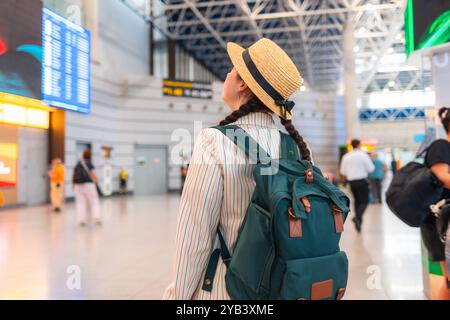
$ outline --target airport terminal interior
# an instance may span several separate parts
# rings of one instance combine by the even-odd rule
[[[196,164],[190,168],[191,155],[210,138],[204,129],[216,126],[233,111],[225,98],[232,71],[247,67],[263,97],[273,98],[264,87],[294,102],[291,121],[312,153],[313,164],[321,170],[329,183],[348,197],[350,211],[341,233],[340,248],[348,256],[348,279],[343,300],[419,300],[450,299],[450,239],[437,238],[448,261],[432,258],[419,227],[406,224],[386,200],[386,193],[399,172],[438,139],[450,140],[441,120],[450,110],[438,111],[450,106],[450,0],[1,0],[0,5],[0,300],[86,300],[103,299],[158,300],[167,298],[170,286],[178,286],[180,276],[197,282],[174,289],[177,294],[193,286],[190,298],[213,297],[200,292],[207,265],[198,262],[194,270],[177,271],[183,260],[177,235],[182,232],[185,213],[206,214],[210,204],[189,203],[192,190],[201,190],[190,175],[200,174]],[[370,187],[364,201],[350,178],[357,165],[343,165],[347,156],[357,152],[374,166],[361,180]],[[271,68],[280,68],[289,57],[303,78],[287,97],[276,91],[288,84],[288,69],[265,79]],[[239,69],[230,56],[230,41],[247,50]],[[224,187],[223,201],[238,206],[241,191]],[[357,201],[368,203],[360,231],[355,206]],[[258,58],[258,43],[274,46],[267,59]],[[216,180],[206,168],[201,179],[211,178],[208,196]],[[196,216],[188,224],[212,223]],[[275,104],[271,103],[286,113],[288,101]],[[273,119],[278,130],[285,130],[274,112]],[[199,199],[216,203],[214,198],[198,195]],[[271,66],[278,49],[288,55],[280,55]],[[190,264],[205,260],[193,255]],[[246,114],[244,121],[261,121]],[[199,271],[198,277],[189,278],[190,273]],[[305,239],[308,234],[303,220]]]

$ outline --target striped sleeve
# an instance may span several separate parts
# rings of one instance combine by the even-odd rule
[[[203,129],[195,145],[184,187],[180,205],[176,239],[176,247],[174,271],[175,276],[174,281],[165,292],[164,299],[191,300],[200,284],[212,251],[217,232],[223,195],[223,168],[216,157],[217,153],[214,147],[215,142],[213,129]]]

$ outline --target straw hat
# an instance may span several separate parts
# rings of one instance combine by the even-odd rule
[[[301,87],[303,80],[300,73],[295,65],[288,55],[273,41],[263,37],[246,50],[235,43],[229,42],[227,45],[227,50],[231,60],[237,72],[253,93],[269,108],[276,114],[288,120],[292,119],[292,109],[296,103],[288,100],[291,95]]]

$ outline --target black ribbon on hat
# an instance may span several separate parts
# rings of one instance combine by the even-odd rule
[[[279,106],[283,107],[288,111],[290,112],[294,107],[295,106],[295,102],[294,101],[286,100],[287,101],[281,100],[275,100],[275,104]]]
[[[295,102],[289,100],[285,100],[279,92],[271,86],[271,85],[264,77],[257,68],[250,56],[248,49],[247,49],[242,52],[243,59],[249,71],[255,80],[268,95],[274,100],[275,104],[283,108],[285,111],[289,112],[295,107]]]

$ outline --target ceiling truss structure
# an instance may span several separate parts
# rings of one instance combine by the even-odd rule
[[[194,56],[201,61],[220,79],[224,79],[231,66],[226,50],[226,42],[233,41],[246,48],[262,37],[270,38],[286,50],[301,71],[306,83],[311,89],[319,91],[336,91],[342,89],[343,67],[343,28],[348,23],[353,23],[355,31],[354,48],[355,59],[360,67],[357,75],[360,94],[385,89],[383,83],[387,81],[391,84],[388,88],[416,88],[420,76],[399,77],[400,72],[394,76],[394,81],[400,81],[400,85],[392,86],[392,74],[378,74],[377,70],[383,56],[387,53],[404,53],[403,16],[406,0],[211,0],[121,0],[167,36],[178,41]],[[156,2],[161,10],[149,10]],[[405,84],[402,79],[408,79]]]

